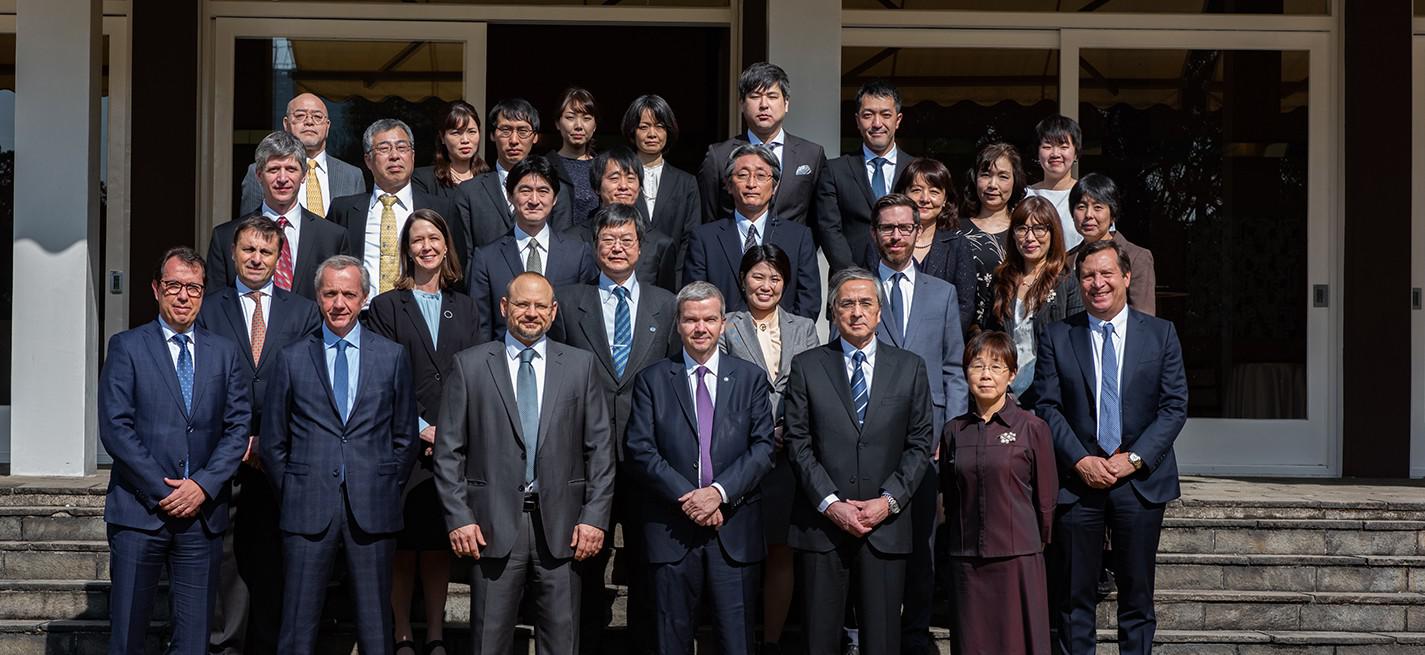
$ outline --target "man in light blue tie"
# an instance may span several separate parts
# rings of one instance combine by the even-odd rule
[[[344,552],[348,592],[354,603],[357,638],[362,653],[391,654],[393,621],[390,610],[391,574],[397,534],[402,528],[401,492],[416,456],[418,426],[409,359],[405,348],[361,327],[357,319],[370,287],[370,273],[360,260],[339,254],[317,267],[315,284],[323,324],[320,333],[282,348],[265,397],[261,445],[263,462],[279,497],[285,583],[278,651],[285,654],[308,655],[315,650],[329,576],[339,552]]]
[[[914,158],[898,148],[895,139],[901,118],[901,96],[895,86],[883,80],[872,80],[863,85],[857,92],[855,121],[862,140],[860,149],[829,161],[818,185],[816,205],[817,215],[813,227],[817,241],[827,258],[830,270],[834,273],[853,265],[874,269],[876,257],[875,241],[870,231],[875,203],[895,189],[903,171]]]
[[[1085,246],[1076,266],[1086,311],[1047,326],[1040,338],[1034,383],[1038,396],[1036,411],[1051,427],[1060,471],[1061,486],[1050,553],[1051,617],[1055,629],[1054,652],[1061,655],[1088,655],[1094,652],[1096,589],[1103,554],[1105,527],[1111,534],[1113,556],[1111,564],[1118,583],[1118,647],[1120,653],[1142,655],[1151,651],[1156,625],[1153,597],[1156,552],[1166,503],[1181,495],[1173,445],[1186,419],[1187,389],[1180,344],[1173,324],[1127,307],[1127,296],[1132,277],[1131,262],[1116,241],[1104,240]]]

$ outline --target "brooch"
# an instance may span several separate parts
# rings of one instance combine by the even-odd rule
[[[446,319],[452,319],[453,317],[453,312],[449,310],[445,310],[443,313],[443,317]]]
[[[999,435],[999,440],[1001,444],[1008,444],[1016,441],[1017,437],[1016,433],[1012,432],[1006,432]]]

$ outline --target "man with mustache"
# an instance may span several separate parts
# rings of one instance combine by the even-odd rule
[[[299,158],[301,180],[297,195],[299,203],[304,209],[319,217],[325,216],[333,198],[366,192],[365,182],[359,168],[329,155],[325,150],[331,124],[326,105],[317,95],[304,93],[293,98],[287,105],[287,112],[282,121],[284,131],[296,137],[304,147],[304,156]],[[257,175],[259,164],[249,166],[241,185],[240,215],[245,216],[257,211],[263,199],[264,188]]]

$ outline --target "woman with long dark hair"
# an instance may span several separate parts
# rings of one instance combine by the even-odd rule
[[[439,131],[436,141],[433,165],[417,168],[413,173],[412,181],[416,187],[429,194],[455,200],[455,187],[491,169],[479,154],[481,143],[481,122],[478,111],[468,103],[458,100],[448,105],[439,122]]]
[[[1001,262],[1009,245],[1010,214],[1014,207],[1024,196],[1025,181],[1020,154],[1011,144],[998,142],[985,145],[978,153],[969,180],[971,192],[966,194],[963,215],[969,222],[962,222],[961,230],[967,240],[972,260],[975,264],[976,296],[974,323],[983,327],[991,312],[993,273]]]

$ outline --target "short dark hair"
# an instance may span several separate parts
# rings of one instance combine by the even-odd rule
[[[1013,177],[1013,185],[1006,209],[1010,211],[1024,198],[1026,185],[1022,160],[1018,151],[1013,145],[1002,142],[994,142],[985,145],[978,151],[975,163],[969,174],[969,179],[965,181],[967,192],[964,197],[965,215],[973,218],[978,214],[981,208],[979,196],[976,186],[978,175],[989,170],[999,158],[1003,157],[1009,160]]]
[[[954,184],[952,174],[942,162],[931,158],[917,157],[909,163],[896,182],[894,189],[896,193],[905,194],[919,175],[930,186],[941,189],[946,196],[941,213],[937,218],[937,230],[959,230],[959,194]]]
[[[899,193],[890,193],[878,199],[873,205],[871,223],[873,228],[879,225],[880,216],[884,210],[894,207],[906,207],[910,209],[916,225],[919,225],[920,213],[917,204],[906,195]]]
[[[460,280],[462,275],[459,255],[455,250],[450,228],[443,216],[434,210],[422,208],[413,211],[404,225],[399,236],[400,268],[399,276],[393,286],[397,289],[412,289],[415,285],[416,265],[410,253],[410,236],[413,226],[418,220],[428,222],[439,231],[446,245],[446,253],[440,268],[440,280],[442,288],[448,288]]]
[[[276,237],[279,252],[286,240],[285,231],[275,221],[260,214],[255,214],[240,220],[235,229],[230,247],[235,249],[244,232],[252,231],[263,237],[270,238]]]
[[[745,296],[746,292],[744,281],[749,272],[758,264],[765,263],[772,267],[782,278],[785,283],[791,280],[791,263],[787,253],[774,244],[764,243],[750,248],[744,253],[740,263],[738,282]]]
[[[594,242],[597,242],[600,233],[604,230],[619,227],[631,223],[635,225],[637,238],[640,244],[644,242],[646,234],[642,219],[633,205],[615,204],[600,206],[592,215],[593,233]]]
[[[526,121],[536,133],[541,130],[540,120],[538,112],[532,104],[523,98],[501,99],[489,112],[488,128],[493,131],[500,117],[512,121]]]
[[[545,157],[529,156],[520,161],[508,172],[505,184],[506,191],[512,197],[519,182],[528,175],[537,175],[543,178],[551,187],[553,194],[557,197],[560,186],[559,178],[552,165]]]
[[[867,97],[892,98],[897,112],[902,111],[902,98],[896,86],[883,79],[874,79],[863,84],[859,89],[855,97],[856,110],[859,112],[863,98]]]
[[[1070,191],[1069,198],[1069,205],[1071,212],[1085,196],[1107,206],[1113,223],[1117,222],[1120,217],[1121,197],[1119,188],[1112,178],[1100,173],[1088,173],[1081,178]]]
[[[1082,262],[1090,256],[1105,250],[1113,250],[1117,258],[1121,273],[1132,274],[1131,261],[1128,257],[1127,253],[1117,241],[1113,239],[1106,238],[1094,242],[1081,244],[1075,264],[1075,273],[1077,277],[1082,278]]]
[[[667,132],[665,151],[676,142],[679,134],[679,128],[673,110],[664,98],[655,94],[648,94],[637,97],[629,106],[623,115],[621,127],[624,136],[631,144],[636,142],[636,131],[644,111],[650,112],[656,122],[662,124]]]
[[[169,260],[176,258],[182,263],[191,267],[196,266],[202,273],[206,274],[205,260],[190,246],[177,246],[167,249],[158,261],[153,274],[153,282],[160,282],[163,278],[164,269]]]
[[[596,155],[589,168],[589,178],[593,190],[597,194],[601,187],[602,179],[606,173],[608,164],[611,162],[616,164],[620,171],[632,172],[642,183],[643,169],[641,162],[631,149],[624,146],[616,146]]]
[[[1018,371],[1017,349],[1013,339],[1005,332],[993,330],[979,332],[969,340],[965,347],[962,366],[968,368],[975,358],[982,355],[1000,360],[1013,371]]]
[[[750,65],[738,76],[738,89],[739,99],[744,99],[752,93],[761,90],[769,90],[774,86],[778,86],[784,98],[789,100],[791,95],[789,78],[784,70],[779,66],[766,62],[758,62]]]
[[[1047,117],[1040,121],[1035,127],[1038,140],[1038,144],[1046,142],[1056,143],[1064,141],[1068,141],[1077,151],[1082,149],[1082,131],[1079,125],[1075,120],[1059,114],[1055,114]]]

